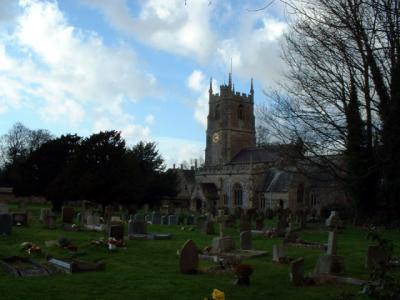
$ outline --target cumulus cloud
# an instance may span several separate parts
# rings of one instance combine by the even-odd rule
[[[211,27],[210,22],[211,14],[213,7],[209,5],[209,0],[201,0],[191,1],[190,4],[185,6],[183,0],[150,0],[141,2],[140,10],[136,18],[132,13],[129,8],[126,1],[122,0],[113,1],[103,0],[82,0],[87,4],[100,10],[104,15],[107,21],[117,29],[129,35],[133,35],[144,43],[153,47],[177,54],[192,57],[201,61],[208,59],[209,55],[212,51],[216,36]]]
[[[145,122],[149,125],[153,125],[155,121],[155,119],[154,115],[150,114],[145,117]]]
[[[168,167],[172,167],[174,164],[178,165],[185,161],[189,162],[194,159],[204,159],[204,147],[203,143],[198,142],[190,140],[180,139],[175,138],[171,137],[157,137],[158,145],[157,143],[158,148],[162,154],[165,161]]]
[[[122,43],[113,47],[106,46],[100,36],[95,32],[83,31],[69,24],[66,18],[59,8],[56,2],[23,0],[19,1],[21,13],[16,21],[16,26],[0,45],[0,67],[2,82],[6,82],[9,89],[1,89],[0,96],[0,106],[3,97],[16,103],[21,103],[25,95],[29,95],[30,101],[36,101],[36,106],[40,115],[44,120],[53,122],[66,121],[72,126],[77,127],[86,118],[94,120],[100,110],[105,117],[119,117],[127,122],[133,119],[123,113],[121,106],[125,103],[134,103],[144,96],[152,93],[157,85],[155,77],[150,73],[143,71],[134,51]],[[13,58],[14,53],[8,52],[3,43],[7,43],[12,47],[18,50],[18,59]],[[135,130],[124,123],[126,130],[132,134]]]
[[[188,87],[193,91],[199,94],[195,101],[194,110],[194,116],[195,120],[201,124],[205,129],[207,126],[207,118],[209,110],[209,81],[205,79],[205,76],[203,72],[199,70],[194,70],[188,77],[186,81]],[[218,84],[217,80],[213,80],[212,84],[215,88]]]

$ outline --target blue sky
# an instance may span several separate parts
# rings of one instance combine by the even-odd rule
[[[265,5],[267,1],[188,0],[165,0],[60,0],[56,1],[12,0],[0,0],[0,135],[4,134],[15,122],[21,122],[31,129],[46,128],[56,135],[67,133],[77,133],[83,136],[102,130],[120,130],[130,145],[142,140],[155,141],[169,166],[202,156],[205,148],[205,123],[208,111],[207,94],[210,76],[214,83],[214,91],[218,92],[217,86],[227,80],[231,59],[236,90],[248,93],[252,76],[255,81],[256,105],[266,101],[262,91],[280,81],[284,66],[280,59],[280,41],[287,27],[284,11],[278,1],[266,10],[255,12],[248,11]]]

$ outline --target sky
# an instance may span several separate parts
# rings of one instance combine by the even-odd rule
[[[0,135],[5,134],[17,121],[32,129],[46,128],[55,136],[68,133],[76,133],[82,136],[105,130],[119,130],[130,146],[140,141],[154,141],[168,166],[204,156],[206,122],[208,111],[208,88],[211,77],[213,81],[214,92],[219,92],[219,85],[227,81],[231,67],[236,91],[249,93],[251,78],[254,78],[255,98],[256,106],[268,101],[262,91],[273,86],[282,79],[284,64],[280,59],[282,37],[288,27],[287,15],[278,0],[265,10],[254,11],[266,5],[269,1],[217,0],[56,0],[49,1],[20,0],[0,0]]]

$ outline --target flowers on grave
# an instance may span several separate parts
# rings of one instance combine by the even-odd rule
[[[237,277],[237,279],[235,283],[238,285],[250,285],[250,276],[253,272],[253,267],[247,264],[240,264],[236,266],[234,270]]]
[[[211,295],[212,298],[207,298],[209,297],[204,298],[204,300],[225,300],[225,297],[224,292],[221,291],[217,289],[214,289]]]
[[[118,247],[122,247],[124,245],[124,241],[123,240],[119,240],[112,237],[111,236],[108,240],[107,245],[108,243],[109,249],[111,246],[109,245],[114,245],[114,247],[112,248]]]
[[[21,250],[23,250],[27,252],[29,254],[39,252],[41,251],[41,248],[37,245],[30,242],[24,242],[19,246],[21,246]]]

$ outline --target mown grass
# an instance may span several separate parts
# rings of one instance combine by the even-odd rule
[[[39,207],[33,206],[29,208],[33,212],[34,220],[29,228],[13,228],[12,236],[0,236],[0,258],[12,255],[28,255],[20,250],[20,243],[27,241],[40,245],[45,253],[50,254],[58,258],[69,257],[66,250],[54,248],[46,248],[43,242],[65,236],[87,254],[80,259],[89,260],[103,260],[106,264],[106,269],[100,272],[65,275],[61,274],[47,277],[15,278],[0,270],[0,299],[144,299],[181,299],[200,300],[210,295],[213,289],[217,288],[223,291],[227,300],[260,299],[327,299],[344,291],[357,293],[359,289],[353,286],[337,285],[294,287],[289,283],[289,266],[271,263],[272,245],[283,241],[279,238],[267,239],[260,236],[253,236],[253,246],[258,250],[268,250],[269,256],[245,260],[254,267],[250,287],[233,286],[234,274],[218,275],[205,274],[187,275],[180,274],[178,270],[178,257],[175,253],[187,239],[193,239],[199,249],[209,245],[213,237],[205,235],[198,231],[182,231],[179,226],[149,225],[148,232],[171,232],[174,239],[163,241],[156,240],[152,241],[142,240],[127,241],[127,248],[111,253],[104,247],[90,245],[90,241],[105,236],[101,233],[83,232],[65,232],[61,229],[51,230],[44,229],[38,221]],[[368,279],[368,273],[364,267],[365,256],[367,247],[370,242],[366,238],[366,230],[358,228],[348,228],[338,234],[339,254],[344,256],[346,270],[344,275]],[[286,247],[286,254],[293,257],[304,257],[306,274],[312,270],[321,250]],[[323,242],[327,242],[327,232],[317,229],[302,231],[300,235],[304,240]],[[400,235],[398,230],[384,231],[385,236],[395,242],[395,253],[399,255]],[[239,245],[239,229],[226,229],[227,233],[235,238],[237,245]],[[203,268],[210,265],[205,262],[200,262]],[[44,255],[39,255],[34,259],[41,260]]]

